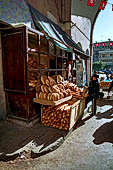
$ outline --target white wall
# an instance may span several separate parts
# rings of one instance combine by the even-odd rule
[[[5,97],[5,93],[3,87],[3,76],[2,63],[2,53],[1,40],[1,31],[0,34],[0,120],[7,118],[6,117],[6,110]]]
[[[73,26],[71,30],[71,34],[72,38],[76,43],[80,42],[82,46],[82,49],[86,52],[87,49],[90,50],[89,48],[90,42],[90,38],[91,24],[90,20],[86,18],[78,16],[72,15],[71,18],[72,22],[76,24],[76,26]],[[85,35],[82,34],[77,28],[78,27]],[[86,38],[85,36],[86,34]]]
[[[90,55],[90,36],[91,26],[91,22],[88,18],[72,15],[71,17],[72,22],[76,24],[76,26],[73,26],[71,30],[71,34],[72,38],[76,43],[80,42],[83,50],[86,52],[87,48],[89,52]],[[91,62],[87,61],[87,79],[89,83],[90,77],[90,63]]]

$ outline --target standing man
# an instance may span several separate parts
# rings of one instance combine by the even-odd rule
[[[88,91],[89,89],[89,94],[87,98],[86,99],[86,103],[90,102],[91,100],[92,102],[92,114],[95,115],[96,113],[96,100],[99,96],[99,90],[100,90],[98,81],[97,77],[98,79],[98,75],[94,73],[91,80],[89,84]]]

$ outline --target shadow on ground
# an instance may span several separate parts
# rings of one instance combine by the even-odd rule
[[[98,101],[96,102],[98,107],[99,106],[109,105],[113,106],[113,100],[101,99],[100,98],[96,100]]]
[[[103,123],[105,119],[105,121],[105,123],[97,129],[96,130],[93,135],[94,139],[93,141],[95,145],[96,143],[96,145],[103,144],[105,142],[113,143],[113,119],[112,121],[113,117],[113,101],[107,100],[100,100],[100,102],[99,100],[97,104],[100,108],[100,112],[96,114],[96,118],[97,120],[101,120],[102,118]],[[108,120],[110,121],[106,122],[107,121],[106,119],[110,119]],[[110,120],[111,118],[111,122]]]
[[[18,157],[23,159],[24,158],[30,159],[31,158],[36,158],[46,153],[48,153],[56,149],[61,145],[71,132],[84,125],[91,117],[92,119],[92,115],[86,114],[86,116],[82,118],[75,125],[70,132],[63,131],[53,128],[44,126],[40,123],[34,124],[36,125],[30,128],[20,126],[14,123],[12,123],[8,121],[1,121],[0,124],[0,161],[12,161],[17,160]],[[96,130],[93,136],[94,136],[94,143],[96,144],[100,144],[104,142],[109,142],[113,143],[112,131],[113,129],[113,122],[108,122],[110,123],[106,123]],[[105,112],[96,114],[96,119],[100,119],[104,118],[108,119],[112,118],[113,109],[110,109]],[[100,104],[103,108],[106,102]]]
[[[57,148],[56,144],[54,145],[55,142],[57,142],[57,145],[60,145],[63,140],[63,139],[66,134],[66,132],[64,131],[60,131],[54,128],[47,127],[43,126],[39,123],[38,123],[33,127],[29,128],[23,127],[13,123],[6,121],[0,121],[0,161],[9,161],[14,160],[18,157],[24,157],[25,159],[25,155],[22,156],[22,154],[30,153],[29,157],[32,158],[42,155],[46,152],[49,152]],[[33,150],[35,150],[37,154],[35,154],[34,155]]]
[[[7,121],[1,121],[0,124],[0,161],[4,161],[4,162],[17,160],[18,158],[27,159],[33,159],[43,155],[52,151],[58,148],[64,141],[69,135],[71,132],[75,130],[81,126],[85,125],[85,122],[91,118],[93,116],[89,115],[85,118],[83,118],[77,122],[70,132],[63,131],[53,128],[44,126],[40,123],[38,123],[34,126],[30,128],[20,126],[14,123]]]
[[[104,124],[97,129],[93,135],[94,139],[93,141],[95,145],[96,143],[96,145],[103,144],[105,142],[113,143],[113,121],[109,122],[108,122]]]
[[[111,109],[110,109],[104,112],[100,113],[100,111],[97,115],[96,113],[96,119],[99,120],[104,118],[105,119],[109,119],[113,118],[113,108]]]
[[[84,125],[85,125],[86,121],[88,121],[91,117],[92,119],[92,114],[88,115],[87,117],[83,118],[82,118],[79,120],[78,121],[75,125],[74,128],[74,130]]]

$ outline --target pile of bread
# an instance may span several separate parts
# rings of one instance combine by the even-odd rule
[[[34,72],[29,72],[28,78],[29,82],[29,86],[32,87],[36,87],[37,84],[40,84],[40,73]]]
[[[63,98],[67,97],[71,95],[71,91],[70,89],[66,89],[62,81],[61,82],[57,82],[57,78],[56,80],[55,77],[49,77],[51,76],[45,77],[47,76],[41,76],[41,80],[42,86],[41,84],[40,89],[36,87],[36,98],[40,99],[53,101],[57,101]]]
[[[66,81],[65,80],[64,85],[66,89],[70,89],[71,93],[71,95],[74,97],[72,98],[80,99],[84,99],[82,98],[87,97],[88,90],[87,86],[85,86],[82,88],[78,87],[77,85],[73,83],[68,83],[70,82]]]
[[[29,55],[28,60],[28,68],[31,69],[37,69],[37,58],[35,57],[33,57]]]
[[[70,123],[71,105],[74,103],[67,102],[62,104],[61,104],[57,106],[43,106],[42,111],[41,122],[46,126],[54,127],[60,129],[65,130],[69,130]]]
[[[54,77],[47,76],[49,77],[45,76],[41,76],[41,81],[42,85],[40,85],[40,88],[38,83],[38,87],[36,84],[36,98],[40,99],[53,101],[57,101],[61,99],[72,95],[72,97],[77,99],[81,99],[87,96],[87,94],[88,90],[86,86],[82,88],[80,88],[76,85],[72,83],[71,83],[68,81],[63,81],[63,78],[58,76],[52,76]]]

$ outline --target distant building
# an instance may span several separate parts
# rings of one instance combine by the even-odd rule
[[[94,62],[98,62],[102,61],[105,65],[105,68],[108,69],[112,69],[113,71],[113,41],[108,40],[110,41],[101,42],[97,42],[93,44],[93,64]]]

